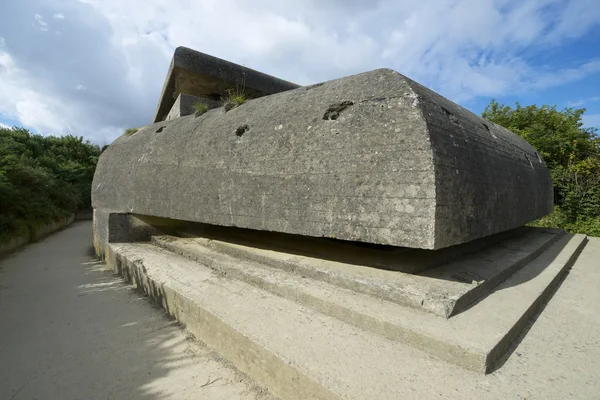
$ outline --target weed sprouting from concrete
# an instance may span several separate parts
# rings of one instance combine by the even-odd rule
[[[235,91],[229,90],[227,96],[223,100],[224,106],[226,111],[236,108],[245,103],[248,99],[247,95],[241,92],[236,89]]]
[[[247,96],[245,94],[239,93],[238,94],[234,94],[229,97],[228,100],[230,102],[236,105],[237,106],[244,104],[247,100]]]
[[[129,128],[124,131],[124,135],[129,136],[130,136],[136,133],[139,129],[137,128]]]
[[[228,93],[226,97],[222,99],[224,107],[226,112],[233,109],[238,107],[245,103],[249,98],[245,91],[245,72],[241,83],[236,82],[236,86],[235,90],[231,89],[228,89],[227,92]]]
[[[207,112],[208,110],[208,106],[205,104],[199,101],[193,104],[193,108],[195,111],[195,116],[199,116]]]

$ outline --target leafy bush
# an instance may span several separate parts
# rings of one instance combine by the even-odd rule
[[[136,128],[127,128],[126,130],[125,128],[124,135],[126,136],[130,136],[136,133],[140,129]]]
[[[0,242],[16,234],[26,233],[34,227],[71,214],[79,210],[91,208],[91,184],[97,161],[101,151],[99,147],[74,136],[59,137],[35,135],[25,129],[19,128],[5,129],[0,127]]]
[[[535,223],[535,225],[560,227],[571,232],[585,233],[589,235],[600,236],[600,139],[597,128],[583,128],[582,117],[586,109],[567,108],[561,111],[547,105],[539,107],[534,105],[523,107],[517,102],[515,109],[492,100],[482,113],[483,117],[518,134],[534,146],[544,159],[551,173],[554,186],[555,212]]]

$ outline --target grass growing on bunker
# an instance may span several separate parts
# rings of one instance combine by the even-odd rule
[[[136,133],[139,129],[137,128],[129,128],[124,131],[124,135],[129,136],[130,136]]]
[[[192,106],[195,112],[195,116],[197,117],[201,115],[202,115],[208,111],[208,106],[205,104],[199,101],[197,102],[195,102]]]
[[[224,98],[222,98],[224,107],[226,112],[240,106],[249,100],[249,96],[245,93],[246,77],[244,72],[243,75],[239,82],[236,78],[236,86],[235,90],[231,89],[227,89],[227,96]]]
[[[248,97],[242,90],[237,90],[233,91],[229,90],[227,96],[223,100],[223,104],[226,111],[228,111],[238,107],[248,101]]]

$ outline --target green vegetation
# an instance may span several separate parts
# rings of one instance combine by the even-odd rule
[[[537,221],[532,225],[551,227],[560,227],[572,233],[585,233],[589,235],[600,236],[600,139],[597,128],[583,128],[582,117],[586,109],[567,108],[561,111],[546,105],[539,107],[534,105],[523,107],[517,103],[515,109],[492,100],[482,114],[484,118],[503,126],[518,134],[534,146],[543,157],[551,172],[554,188],[555,212]]]
[[[195,115],[198,116],[199,116],[207,112],[209,110],[208,109],[207,105],[199,101],[193,104],[193,108],[195,111]]]
[[[233,94],[227,97],[226,101],[235,105],[235,107],[239,106],[245,103],[248,99],[245,94],[240,93],[236,93],[238,94]]]
[[[129,136],[130,136],[136,133],[139,129],[137,128],[129,128],[124,131],[124,135]]]
[[[235,91],[231,90],[228,90],[228,95],[223,100],[224,108],[228,111],[237,107],[243,104],[248,100],[248,96],[245,94],[243,89],[236,89]]]
[[[5,129],[0,127],[0,243],[13,235],[26,234],[38,226],[67,216],[79,210],[91,209],[91,184],[97,161],[101,151],[98,146],[73,136],[59,137],[35,135],[25,129],[19,128]]]

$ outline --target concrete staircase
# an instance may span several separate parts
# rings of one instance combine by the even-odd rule
[[[529,320],[552,294],[587,242],[585,235],[570,235],[558,230],[522,228],[462,251],[454,249],[444,253],[425,251],[401,251],[396,248],[360,248],[350,243],[303,238],[261,237],[247,233],[198,236],[198,232],[178,232],[177,236],[155,235],[150,243],[111,243],[105,253],[107,262],[113,269],[154,299],[199,338],[283,399],[397,399],[407,395],[405,382],[422,370],[434,375],[456,368],[482,374],[497,368]],[[390,254],[396,262],[388,270],[369,266],[368,259],[381,261]],[[430,398],[423,391],[420,398]],[[421,272],[408,273],[402,269]]]

